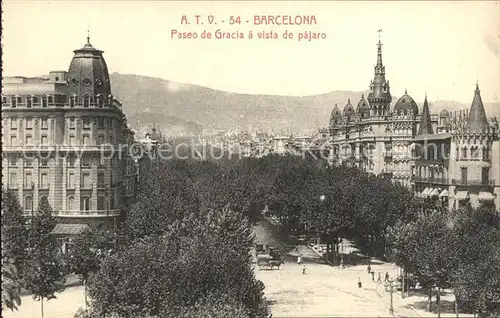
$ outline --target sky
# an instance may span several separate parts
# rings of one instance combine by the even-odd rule
[[[393,95],[400,96],[406,90],[418,102],[422,102],[426,93],[430,100],[452,100],[468,103],[472,101],[476,80],[480,85],[483,102],[500,102],[500,1],[454,1],[434,2],[428,1],[350,2],[269,2],[263,1],[239,2],[108,1],[23,1],[3,0],[3,68],[5,76],[39,76],[53,70],[67,70],[75,49],[82,47],[90,29],[90,43],[103,51],[110,72],[150,76],[232,92],[254,94],[294,95],[299,96],[321,94],[336,90],[366,91],[373,76],[379,30],[383,46],[383,59]],[[278,33],[279,39],[171,39],[172,28],[182,32],[196,32],[199,38],[204,30],[214,33],[218,29],[229,32],[240,32],[247,36],[248,32],[272,31]],[[316,16],[316,25],[254,25],[254,15]],[[297,33],[308,32],[326,33],[326,38],[312,41],[297,41]],[[281,39],[282,34],[287,30],[296,34],[295,39]],[[194,15],[200,15],[205,21],[204,25],[195,25]],[[241,24],[227,24],[231,16],[240,17]],[[181,24],[183,14],[191,21],[190,25]],[[213,15],[217,25],[208,23],[208,15]]]

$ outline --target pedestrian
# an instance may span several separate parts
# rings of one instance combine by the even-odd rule
[[[367,271],[370,275],[371,271],[371,265],[369,264],[367,268]]]
[[[375,282],[375,272],[372,271],[371,273],[372,277],[372,281]]]
[[[381,284],[382,283],[381,280],[381,273],[380,272],[378,273],[377,284]]]
[[[297,259],[297,262],[299,266],[302,262],[302,257],[299,255]]]
[[[358,274],[357,280],[358,288],[361,288],[362,287],[362,283],[360,278]]]
[[[390,277],[389,273],[387,272],[389,271],[386,271],[385,276],[385,282],[388,282]]]
[[[306,265],[304,263],[302,266],[302,274],[305,274],[306,269]]]

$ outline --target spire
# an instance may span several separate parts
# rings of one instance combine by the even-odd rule
[[[433,134],[433,129],[432,127],[430,114],[429,107],[427,99],[427,95],[426,94],[425,98],[422,112],[420,124],[418,132],[417,136],[418,135],[422,135]]]
[[[377,45],[377,63],[374,68],[374,78],[371,83],[370,88],[370,92],[368,96],[368,101],[370,104],[370,106],[377,105],[385,107],[383,108],[388,108],[388,104],[392,101],[392,97],[390,93],[390,87],[388,82],[385,77],[385,67],[382,61],[382,43],[380,38],[380,34],[383,30],[378,30],[379,35],[379,39]]]
[[[90,44],[90,32],[88,28],[87,33],[87,44],[91,45]]]
[[[407,95],[407,89],[405,87],[405,95]]]
[[[477,82],[474,96],[468,116],[467,125],[469,132],[479,133],[488,128],[488,122],[482,101],[479,88]]]
[[[378,46],[377,55],[377,66],[383,66],[382,59],[382,46],[380,34],[382,31],[382,29],[379,29],[378,32],[379,36],[379,40],[377,46]]]

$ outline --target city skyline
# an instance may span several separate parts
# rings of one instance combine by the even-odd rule
[[[91,44],[105,52],[111,72],[149,76],[236,93],[305,96],[325,93],[337,90],[363,91],[368,89],[376,59],[377,30],[382,29],[384,64],[393,95],[402,96],[405,90],[420,104],[427,92],[428,100],[455,100],[466,104],[470,103],[475,83],[479,82],[484,102],[498,102],[500,98],[500,40],[496,31],[500,27],[499,2],[382,2],[373,3],[361,2],[346,3],[334,2],[289,2],[279,10],[276,3],[215,3],[199,6],[194,2],[182,3],[157,1],[146,3],[128,2],[124,5],[88,1],[75,3],[65,2],[39,3],[6,0],[4,8],[3,70],[5,76],[36,76],[67,67],[62,61],[70,60],[73,50],[79,48],[85,42],[89,28]],[[254,14],[277,14],[315,15],[318,24],[307,26],[238,26],[240,32],[270,30],[281,33],[285,30],[309,30],[327,33],[327,39],[304,43],[288,40],[170,40],[170,29],[183,29],[201,32],[205,27],[180,25],[182,15],[246,16],[250,21]],[[30,47],[39,47],[35,53]],[[231,26],[225,25],[223,29],[228,30]],[[148,58],[142,58],[146,50]],[[171,89],[183,89],[182,85]]]

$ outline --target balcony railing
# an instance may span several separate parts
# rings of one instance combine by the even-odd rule
[[[55,211],[53,212],[54,216],[63,217],[104,217],[108,216],[110,217],[119,216],[120,214],[120,209],[111,209],[109,210],[85,210],[63,211]]]
[[[452,185],[471,186],[494,186],[495,184],[495,180],[490,180],[492,179],[486,180],[467,180],[457,179],[453,179],[452,181]]]
[[[434,178],[426,177],[412,176],[411,180],[414,182],[426,183],[445,184],[449,184],[449,179],[447,178]]]

